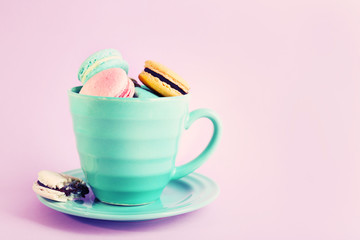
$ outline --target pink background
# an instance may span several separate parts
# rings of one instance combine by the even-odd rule
[[[0,1],[1,131],[1,160],[0,237],[14,238],[61,239],[68,237],[79,239],[194,239],[198,238],[215,239],[360,239],[360,14],[360,1],[313,0],[291,1],[282,0],[228,1],[120,1],[45,1]],[[216,181],[221,188],[221,194],[215,201],[203,209],[177,217],[136,223],[97,221],[68,216],[45,207],[37,199],[31,188],[40,169],[64,171],[80,167],[76,150],[66,90],[78,84],[77,72],[82,60],[95,51],[109,47],[119,49],[130,65],[130,76],[137,77],[147,59],[157,60],[174,69],[190,83],[192,95],[191,109],[206,107],[218,111],[223,123],[223,135],[217,151],[198,171]],[[200,120],[183,136],[178,163],[185,162],[201,151],[210,136],[211,125],[205,120]]]

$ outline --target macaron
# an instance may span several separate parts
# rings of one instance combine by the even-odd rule
[[[135,92],[134,97],[137,98],[159,98],[159,96],[154,92],[150,89],[148,88],[144,85],[140,86],[135,87]]]
[[[50,199],[56,201],[65,202],[69,200],[73,200],[79,198],[84,198],[86,194],[90,193],[89,189],[84,181],[78,178],[68,175],[51,171],[43,170],[38,173],[38,179],[33,185],[33,191],[42,197]]]
[[[145,62],[145,66],[144,71],[141,72],[139,76],[140,81],[144,83],[148,87],[163,96],[167,97],[184,95],[188,93],[190,88],[187,82],[183,78],[173,71],[167,67],[161,64],[154,61],[149,60]]]
[[[85,95],[99,96],[108,97],[122,97],[122,98],[126,97],[130,98],[133,97],[135,90],[134,84],[128,77],[126,73],[123,69],[119,68],[111,68],[102,71],[96,74],[87,81],[83,86],[79,93]]]
[[[119,68],[123,69],[128,74],[128,64],[122,57],[121,53],[114,49],[105,49],[94,53],[85,60],[80,67],[78,74],[78,79],[84,84],[93,76],[98,73],[104,70],[111,68]]]

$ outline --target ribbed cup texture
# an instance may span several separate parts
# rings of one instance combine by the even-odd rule
[[[184,122],[188,114],[188,97],[182,97],[151,99],[135,99],[107,98],[81,95],[77,93],[81,88],[77,87],[69,91],[70,106],[77,146],[82,168],[88,181],[96,196],[100,200],[106,203],[132,205],[143,204],[155,201],[160,197],[161,193],[173,175],[179,140],[184,127]]]

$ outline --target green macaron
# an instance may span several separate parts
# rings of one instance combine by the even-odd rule
[[[112,49],[105,49],[94,53],[85,60],[80,67],[78,74],[78,79],[84,84],[93,76],[101,71],[111,68],[122,68],[128,74],[128,64],[122,57],[119,51]]]
[[[158,96],[155,92],[148,88],[144,85],[135,87],[135,92],[134,97],[137,98],[158,98],[161,96]]]

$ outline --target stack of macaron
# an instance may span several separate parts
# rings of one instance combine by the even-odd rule
[[[129,67],[127,62],[123,59],[121,53],[114,49],[105,49],[97,52],[92,55],[85,60],[79,69],[78,78],[83,84],[83,86],[79,93],[86,95],[109,97],[132,98],[147,98],[168,97],[186,95],[189,91],[189,86],[186,81],[173,71],[165,66],[154,61],[149,60],[145,62],[145,69],[139,74],[139,80],[145,85],[140,85],[137,81],[128,77],[128,71]]]
[[[112,97],[133,97],[135,89],[134,84],[127,76],[128,68],[128,63],[124,60],[119,52],[113,49],[105,49],[107,50],[102,50],[95,53],[86,59],[81,66],[79,70],[78,77],[83,84],[80,94],[97,96]]]

